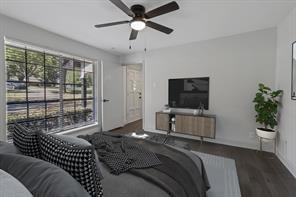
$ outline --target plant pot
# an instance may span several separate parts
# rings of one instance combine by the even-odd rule
[[[277,132],[277,131],[269,129],[259,128],[257,128],[256,131],[257,136],[262,138],[272,140],[276,138]]]

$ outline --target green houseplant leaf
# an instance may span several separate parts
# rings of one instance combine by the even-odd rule
[[[278,90],[274,91],[272,90],[268,87],[261,83],[259,85],[258,92],[257,92],[253,101],[255,104],[255,109],[256,113],[257,113],[255,117],[257,122],[263,125],[265,129],[271,128],[272,130],[278,124],[277,120],[278,108],[280,104],[279,100],[283,93],[283,91],[282,90]]]

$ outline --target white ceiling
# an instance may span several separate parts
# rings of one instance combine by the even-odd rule
[[[175,29],[171,35],[167,35],[148,28],[140,33],[137,40],[130,43],[133,49],[129,50],[129,40],[130,28],[128,24],[98,29],[94,28],[93,25],[103,23],[131,19],[120,10],[107,0],[0,0],[0,13],[37,26],[50,31],[73,39],[114,53],[131,53],[135,51],[140,51],[146,48],[149,50],[215,38],[276,26],[296,5],[296,1],[274,0],[273,1],[267,0],[176,0],[180,6],[180,10],[153,19],[153,21]],[[171,1],[172,0],[122,0],[129,6],[138,3],[143,5],[149,10]]]

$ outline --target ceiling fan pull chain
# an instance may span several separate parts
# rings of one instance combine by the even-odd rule
[[[131,41],[130,39],[129,42],[129,50],[132,50]]]

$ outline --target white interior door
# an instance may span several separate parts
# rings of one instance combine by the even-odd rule
[[[102,125],[103,131],[107,131],[123,126],[123,115],[124,111],[123,100],[123,75],[122,77],[123,67],[119,63],[109,62],[104,61],[102,64],[102,77],[101,75],[102,81]]]
[[[126,79],[127,84],[126,89],[126,115],[127,123],[129,123],[138,120],[142,118],[142,75],[141,68],[137,69],[133,68],[135,67],[128,66],[127,68]]]

